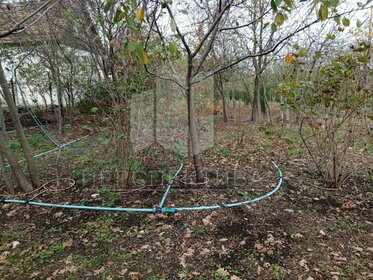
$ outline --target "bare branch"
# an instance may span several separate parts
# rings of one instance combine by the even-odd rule
[[[167,3],[166,6],[166,7],[171,18],[175,24],[176,31],[178,35],[179,35],[186,50],[189,56],[191,55],[191,51],[189,46],[185,39],[184,35],[181,32],[177,24],[176,23],[174,16],[171,9]]]
[[[31,13],[22,20],[17,23],[10,29],[4,32],[0,33],[0,38],[3,38],[17,32],[21,32],[33,25],[38,21],[41,19],[44,14],[44,13],[41,15],[29,25],[27,27],[22,25],[26,22],[49,5],[54,1],[56,1],[56,3],[54,3],[54,5],[61,0],[50,0],[46,2],[33,12]]]
[[[222,66],[216,69],[204,77],[204,79],[205,79],[213,75],[231,68],[236,65],[245,60],[249,58],[259,57],[267,55],[274,52],[280,45],[295,35],[301,32],[315,24],[321,21],[317,19],[296,30],[290,34],[286,36],[280,40],[272,47],[265,51],[257,53],[250,53],[239,58],[235,61],[227,65]],[[332,19],[347,14],[360,10],[368,8],[363,8],[359,9],[355,9],[342,13],[332,16],[328,17],[328,19]]]
[[[262,15],[248,23],[241,25],[233,27],[226,27],[220,28],[220,31],[234,30],[242,28],[247,27],[253,24],[259,20],[260,20],[272,10],[270,9],[269,9],[262,14]]]
[[[222,10],[218,13],[213,23],[200,42],[194,51],[191,55],[191,58],[194,58],[198,53],[202,47],[205,42],[211,34],[215,29],[220,21],[222,17],[225,13],[230,7],[233,2],[233,0],[230,1],[230,2],[226,4]],[[214,32],[213,40],[217,32]],[[212,40],[209,42],[214,41]]]

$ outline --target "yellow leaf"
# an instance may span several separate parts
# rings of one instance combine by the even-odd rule
[[[286,55],[285,58],[285,62],[287,63],[291,63],[292,61],[292,53],[291,55],[290,53]]]
[[[144,18],[144,10],[140,8],[140,9],[137,10],[135,14],[135,16],[138,21],[142,21]]]
[[[281,13],[277,13],[276,17],[275,18],[275,22],[277,26],[280,26],[284,23],[285,19],[284,15]]]
[[[145,66],[148,62],[148,56],[146,52],[144,50],[143,55],[143,61],[142,61]]]

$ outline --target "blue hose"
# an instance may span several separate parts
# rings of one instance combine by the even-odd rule
[[[233,203],[223,204],[222,206],[218,205],[201,206],[193,207],[176,207],[175,210],[178,211],[189,211],[208,210],[218,210],[216,209],[227,207],[227,208],[234,207],[242,206],[242,205],[254,203],[258,202],[271,196],[277,192],[280,188],[283,182],[283,176],[282,172],[277,165],[273,162],[272,163],[275,167],[277,170],[279,179],[275,188],[271,191],[261,196],[249,200]]]
[[[3,198],[0,199],[0,203],[8,203],[30,205],[46,207],[51,207],[82,210],[101,211],[129,212],[156,213],[169,213],[174,214],[180,211],[193,211],[212,210],[216,210],[222,208],[238,207],[247,204],[258,202],[271,196],[277,192],[280,188],[283,182],[283,175],[281,171],[277,165],[273,162],[272,162],[277,170],[279,179],[275,188],[271,191],[263,195],[256,198],[240,202],[217,205],[198,206],[190,207],[176,207],[168,208],[163,206],[172,185],[177,176],[180,172],[183,166],[183,162],[173,177],[170,181],[167,186],[166,192],[164,194],[159,207],[151,208],[128,208],[112,207],[90,206],[79,205],[57,204],[39,202],[24,200],[5,199]]]
[[[43,156],[54,152],[59,150],[60,149],[64,148],[81,140],[86,139],[89,135],[89,134],[85,136],[79,138],[65,143],[60,145],[61,146],[56,147],[46,151],[39,153],[33,156],[34,158],[38,158]],[[20,160],[17,162],[20,163],[27,161],[24,159]],[[8,168],[11,166],[8,164],[7,163],[6,168]]]
[[[93,206],[75,205],[61,204],[57,204],[38,202],[33,201],[21,200],[3,199],[5,200],[0,200],[0,202],[8,203],[21,204],[38,206],[47,207],[51,207],[69,209],[85,210],[100,211],[105,211],[126,212],[145,212],[152,213],[154,212],[154,208],[125,208],[109,207]]]
[[[169,192],[176,178],[181,171],[184,165],[184,164],[182,161],[179,168],[173,177],[169,182],[167,186],[166,190],[159,205],[159,208],[163,208],[165,202]]]

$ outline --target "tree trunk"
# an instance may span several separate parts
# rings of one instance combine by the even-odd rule
[[[260,97],[260,78],[259,74],[257,74],[255,75],[254,86],[254,96],[252,106],[252,113],[251,120],[256,123],[259,123],[261,119]]]
[[[115,104],[117,112],[113,115],[114,127],[114,141],[116,145],[116,151],[119,156],[122,160],[124,167],[125,173],[123,178],[122,176],[123,182],[126,186],[130,186],[134,185],[134,173],[132,160],[133,152],[132,154],[131,133],[131,119],[130,121],[131,114],[131,110],[129,102],[126,98],[122,98],[121,103]]]
[[[50,99],[51,106],[51,110],[54,114],[55,107],[54,109],[53,91],[53,87],[50,75],[48,72],[48,88]]]
[[[11,182],[6,171],[5,163],[4,160],[2,152],[0,150],[0,169],[2,177],[5,183],[5,185],[9,193],[14,194],[15,190],[14,191],[14,187]]]
[[[58,135],[63,135],[63,94],[60,76],[59,68],[57,65],[54,73],[56,84],[57,90],[58,112],[57,110],[58,124]]]
[[[13,194],[14,192],[14,188],[10,180],[6,171],[5,163],[3,155],[1,151],[0,152],[0,170],[4,181],[7,188],[9,192]],[[6,128],[3,115],[3,110],[1,100],[0,101],[0,128],[1,132],[0,133],[4,133],[5,139],[6,141],[7,139]]]
[[[11,88],[13,100],[14,104],[17,106],[16,96],[16,92],[14,82],[12,78],[11,77],[10,83],[11,81]]]
[[[2,67],[1,60],[0,63],[0,82],[4,95],[4,97],[9,108],[10,113],[18,136],[23,150],[32,182],[35,186],[39,186],[39,180],[34,158],[31,151],[30,147],[23,130],[16,107],[13,101],[12,96],[7,84],[4,72]],[[10,160],[8,156],[6,157]]]
[[[157,93],[156,88],[153,93],[153,140],[155,144],[158,143],[157,134],[157,115]]]
[[[202,182],[204,181],[204,177],[201,157],[198,139],[198,134],[196,124],[195,113],[195,109],[194,98],[193,93],[191,89],[191,85],[189,84],[186,90],[187,103],[188,107],[188,122],[190,139],[193,157],[196,174],[196,178],[197,182]]]
[[[222,99],[223,119],[224,122],[228,122],[228,111],[226,99],[224,92],[223,78],[222,78],[221,74],[218,74],[218,90],[220,94]]]
[[[33,186],[32,185],[28,180],[22,170],[21,166],[19,165],[17,157],[14,154],[6,144],[6,138],[4,132],[0,132],[0,151],[5,155],[8,160],[9,164],[16,179],[19,185],[24,191],[29,192],[33,190]]]

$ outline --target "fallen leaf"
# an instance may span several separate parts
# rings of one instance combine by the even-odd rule
[[[93,271],[94,276],[98,276],[99,275],[105,271],[105,267],[101,267],[100,269],[96,270]]]
[[[222,238],[217,241],[221,242],[225,242],[229,240],[226,238]]]
[[[142,274],[139,272],[130,272],[129,274],[131,278],[131,280],[138,280],[140,279]]]
[[[353,209],[357,208],[357,204],[353,203],[343,203],[341,207],[341,209],[350,210],[348,209]]]
[[[70,239],[68,240],[67,240],[63,242],[63,246],[66,248],[74,246],[73,245],[73,241],[74,240]]]
[[[12,244],[12,249],[14,249],[20,245],[20,242],[18,241],[14,241],[10,244]]]
[[[301,259],[299,263],[300,266],[304,268],[305,268],[306,271],[310,271],[309,270],[307,263],[307,260],[303,259]]]
[[[221,267],[222,268],[217,269],[217,271],[215,271],[223,277],[225,277],[229,276],[229,272],[225,269]]]

